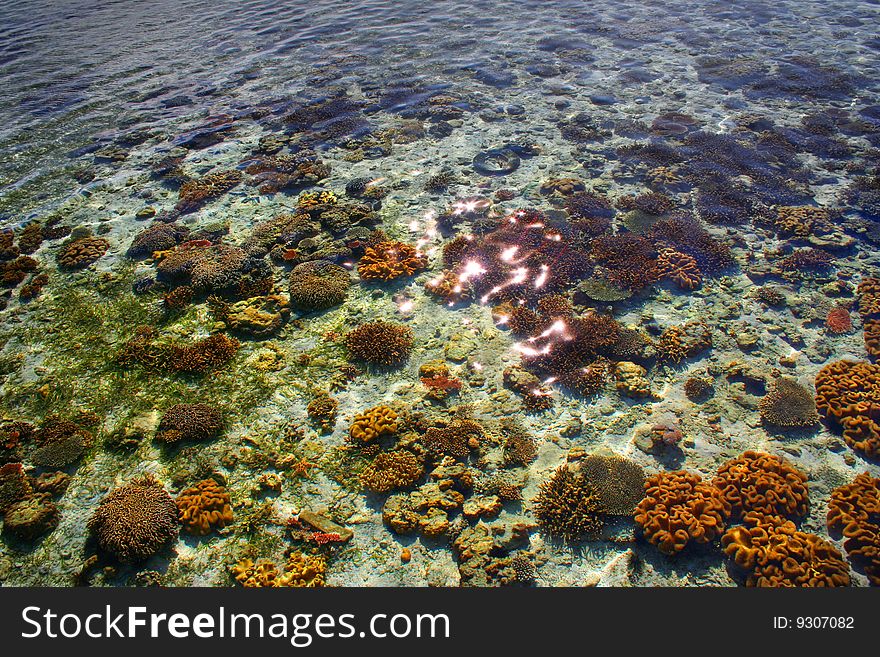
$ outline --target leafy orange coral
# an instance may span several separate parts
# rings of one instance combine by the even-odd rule
[[[427,267],[427,257],[412,246],[401,242],[389,241],[383,241],[373,246],[367,247],[358,265],[358,272],[363,280],[378,280],[389,281],[402,276],[408,276]]]
[[[364,444],[369,443],[382,436],[391,435],[398,430],[398,415],[394,410],[386,406],[378,406],[367,410],[355,417],[350,429],[350,437],[358,443]]]
[[[746,450],[742,455],[723,464],[712,483],[718,488],[731,508],[731,518],[738,519],[749,513],[788,519],[802,518],[807,513],[809,502],[808,497],[807,476],[783,458],[770,454]]]
[[[870,458],[877,458],[880,454],[880,424],[876,421],[880,414],[880,365],[864,362],[840,360],[830,363],[821,369],[815,379],[817,411],[834,427],[840,428],[844,439],[849,446]]]
[[[844,547],[851,558],[856,559],[864,565],[864,571],[872,585],[880,586],[880,479],[873,478],[866,472],[857,476],[852,483],[840,486],[832,492],[827,519],[828,528],[841,532],[845,538]]]
[[[697,289],[702,283],[702,273],[697,265],[696,259],[689,255],[682,253],[670,248],[664,248],[659,251],[656,266],[656,271],[660,278],[667,278],[671,280],[682,289],[691,290]]]
[[[213,479],[208,478],[181,492],[175,502],[179,510],[179,518],[185,529],[192,534],[201,535],[206,535],[216,528],[222,528],[233,521],[233,514],[229,495],[226,489]]]

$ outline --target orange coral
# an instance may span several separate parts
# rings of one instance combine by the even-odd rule
[[[666,329],[660,336],[656,344],[657,356],[659,360],[677,363],[683,359],[691,356],[711,346],[712,342],[711,330],[708,325],[701,321],[692,321],[680,326],[672,326]]]
[[[721,492],[731,508],[731,517],[738,519],[749,513],[792,519],[803,517],[807,513],[809,502],[808,497],[807,476],[787,461],[775,455],[752,451],[746,451],[740,456],[725,463],[719,468],[717,477],[712,482]]]
[[[384,241],[367,248],[358,265],[358,272],[363,280],[378,280],[389,281],[402,276],[408,276],[427,267],[427,257],[412,246],[401,242]]]
[[[180,187],[178,202],[174,208],[181,213],[187,213],[195,211],[205,203],[221,196],[241,182],[243,176],[240,171],[232,169],[208,174],[199,179],[189,180]]]
[[[830,309],[827,314],[825,323],[826,327],[831,333],[838,334],[847,333],[852,330],[852,322],[849,311],[845,306],[837,305]]]
[[[673,555],[684,549],[690,542],[707,543],[721,535],[731,511],[730,505],[719,490],[710,484],[703,482],[699,474],[681,471],[661,472],[648,478],[645,483],[645,497],[636,507],[635,520],[641,527],[646,539],[660,549],[664,554]]]
[[[816,377],[816,405],[820,415],[833,426],[841,429],[844,440],[849,446],[871,458],[880,457],[880,425],[876,421],[880,414],[880,365],[865,362],[847,361],[835,361],[822,368]]]
[[[185,529],[192,534],[201,535],[206,535],[216,528],[222,528],[233,521],[233,514],[229,495],[226,489],[213,479],[206,479],[181,492],[175,502],[179,510],[179,518]]]
[[[868,354],[873,358],[880,356],[880,319],[876,318],[866,318],[863,324],[863,335],[865,347]]]
[[[880,316],[880,279],[874,278],[865,278],[859,284],[857,288],[858,303],[860,316],[864,318],[875,316]]]
[[[841,532],[845,538],[844,547],[849,555],[863,564],[865,574],[873,585],[880,586],[880,479],[873,478],[866,472],[857,476],[853,482],[839,487],[832,492],[827,519],[829,529]]]
[[[662,278],[667,278],[671,280],[682,289],[693,290],[701,286],[702,280],[702,274],[697,264],[696,259],[689,255],[682,253],[670,248],[664,248],[659,251],[656,266],[657,274]]]
[[[350,436],[354,441],[364,444],[371,442],[379,437],[394,434],[398,428],[398,415],[394,410],[386,406],[376,406],[356,416],[350,428]]]
[[[721,539],[723,551],[740,567],[748,572],[745,586],[756,587],[831,587],[848,586],[850,582],[849,569],[841,554],[832,544],[816,535],[799,531],[791,521],[782,521],[777,518],[767,518],[757,514],[747,514],[746,525],[730,528]]]

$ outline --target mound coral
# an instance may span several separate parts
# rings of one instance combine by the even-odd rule
[[[593,454],[580,461],[579,466],[580,475],[593,489],[603,511],[608,515],[631,516],[634,512],[636,506],[642,499],[644,494],[645,474],[641,466],[630,460],[617,455]]]
[[[0,467],[0,513],[4,512],[10,506],[14,503],[24,498],[32,492],[32,487],[29,479],[21,463],[6,463]]]
[[[409,451],[393,451],[379,453],[368,466],[361,472],[360,480],[365,488],[375,493],[386,493],[411,486],[419,480],[424,473],[424,468],[418,458]]]
[[[850,582],[849,567],[836,547],[818,536],[797,530],[794,523],[773,518],[768,519],[758,514],[748,514],[745,519],[746,525],[729,528],[721,540],[723,550],[740,568],[747,570],[746,587],[830,587],[848,586]]]
[[[840,486],[832,492],[827,519],[828,528],[838,532],[844,536],[844,547],[850,557],[861,564],[869,580],[874,586],[880,586],[880,479],[873,478],[866,472],[857,476],[852,483]]]
[[[281,573],[275,564],[264,560],[255,563],[249,559],[245,559],[232,567],[232,575],[237,582],[248,588],[253,587],[291,587],[314,588],[324,586],[327,566],[326,560],[323,556],[307,554],[299,551],[295,551],[290,554]]]
[[[93,263],[106,253],[110,245],[106,239],[92,236],[85,236],[67,241],[62,245],[56,255],[56,260],[61,267],[72,269],[82,269]]]
[[[826,316],[825,325],[830,333],[837,334],[849,333],[853,329],[852,321],[848,307],[841,305],[836,305],[829,310]]]
[[[170,250],[187,239],[189,232],[189,228],[172,223],[164,223],[158,222],[150,226],[136,235],[126,253],[129,258],[150,257],[154,252]]]
[[[54,503],[49,493],[37,493],[28,496],[14,503],[7,508],[3,516],[3,531],[21,540],[30,541],[54,529],[57,525],[60,518],[59,508]]]
[[[809,506],[807,476],[786,460],[777,456],[753,451],[746,451],[742,455],[723,464],[712,482],[719,490],[730,507],[731,519],[740,519],[747,514],[793,520],[805,517]]]
[[[471,449],[476,448],[484,437],[484,431],[478,423],[471,420],[457,419],[444,427],[429,427],[422,438],[423,445],[433,454],[451,456],[457,459],[464,459],[469,456]]]
[[[349,273],[345,268],[325,260],[316,260],[299,264],[292,270],[289,281],[289,291],[292,306],[298,310],[306,312],[323,310],[340,304],[345,300],[351,283]]]
[[[246,168],[246,173],[254,175],[253,184],[257,185],[261,194],[273,194],[285,189],[314,184],[330,175],[331,167],[318,159],[314,152],[307,150],[303,150],[293,154],[284,153],[263,157]]]
[[[171,407],[163,414],[156,432],[156,440],[168,444],[183,441],[196,441],[210,439],[218,435],[223,426],[222,413],[217,409],[204,403],[194,403],[190,404],[177,404]]]
[[[772,426],[785,427],[807,427],[812,426],[818,422],[818,414],[813,393],[793,379],[785,377],[781,377],[774,380],[767,393],[759,403],[760,416],[765,423]]]
[[[362,324],[351,331],[344,337],[344,343],[352,359],[365,362],[371,365],[391,367],[400,365],[408,359],[414,340],[414,334],[411,328],[400,324],[378,320]]]
[[[178,201],[174,209],[182,214],[194,212],[207,202],[218,198],[239,184],[243,178],[242,172],[233,169],[207,174],[201,178],[187,181],[182,184],[179,190]]]
[[[527,433],[524,428],[512,420],[502,421],[502,432],[504,436],[503,449],[503,459],[506,466],[527,466],[537,459],[538,450],[535,439]]]
[[[781,206],[776,208],[776,215],[772,223],[776,230],[783,235],[807,238],[816,233],[826,232],[830,225],[831,212],[825,208],[810,206]]]
[[[673,555],[683,550],[690,543],[709,543],[721,535],[731,511],[730,506],[720,491],[714,486],[703,481],[699,474],[681,471],[661,472],[651,476],[645,481],[645,497],[638,505],[634,516],[636,523],[640,525],[646,539],[666,555]]]
[[[602,506],[594,488],[571,465],[561,465],[550,478],[541,484],[539,493],[534,503],[536,517],[541,528],[550,535],[558,537],[570,542],[577,540],[584,536],[593,536],[598,534],[604,525]]]
[[[150,475],[135,478],[108,493],[86,525],[96,538],[99,548],[115,556],[123,563],[135,563],[144,561],[155,554],[176,536],[178,531],[178,510],[172,498],[157,480]]]
[[[260,258],[250,257],[244,249],[223,244],[214,245],[205,240],[198,240],[183,243],[172,251],[167,253],[157,266],[157,276],[161,280],[177,284],[187,284],[198,292],[245,298],[269,293],[273,284],[273,277],[270,265]]]
[[[816,406],[819,413],[832,427],[840,429],[845,441],[849,446],[870,458],[880,457],[880,425],[876,420],[880,407],[880,365],[865,362],[847,361],[830,362],[817,374],[815,382],[816,392]]]
[[[386,406],[377,406],[360,414],[355,417],[350,429],[350,438],[358,444],[367,444],[382,436],[393,435],[398,429],[398,415],[394,410]]]
[[[871,317],[880,317],[880,279],[869,277],[864,279],[857,285],[857,293],[859,312],[860,316],[864,319]]]
[[[702,274],[698,268],[696,260],[692,256],[667,248],[659,250],[656,265],[656,270],[659,277],[671,280],[682,289],[691,290],[697,289],[702,283]]]
[[[198,482],[180,493],[175,502],[179,512],[179,519],[185,530],[192,534],[199,535],[207,535],[216,528],[222,528],[233,521],[233,515],[229,492],[214,479],[210,478]]]
[[[338,401],[324,391],[319,391],[313,399],[307,404],[307,414],[310,420],[321,428],[322,432],[327,433],[332,432],[337,417]]]
[[[409,276],[427,267],[427,257],[412,246],[401,242],[385,241],[367,247],[358,264],[358,273],[362,279],[388,281],[404,276]]]

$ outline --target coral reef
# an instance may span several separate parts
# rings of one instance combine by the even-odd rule
[[[665,247],[659,251],[656,263],[656,270],[659,277],[669,279],[682,289],[691,290],[697,289],[702,283],[702,274],[697,265],[696,259],[689,255]]]
[[[596,536],[604,525],[602,505],[596,491],[577,469],[569,465],[561,465],[550,478],[541,484],[540,491],[534,503],[534,513],[542,529],[550,535],[561,538],[566,541],[574,541],[586,536]]]
[[[198,482],[192,486],[182,491],[175,500],[179,513],[179,519],[184,529],[189,533],[202,536],[206,535],[215,529],[222,528],[233,522],[233,514],[229,492],[212,477]]]
[[[189,228],[172,223],[160,223],[153,224],[136,235],[125,254],[130,258],[148,257],[157,252],[171,250],[178,245],[187,240],[190,232]]]
[[[255,563],[250,559],[244,559],[233,566],[231,572],[235,581],[247,588],[256,587],[290,587],[313,588],[324,586],[327,566],[326,560],[323,556],[307,554],[299,551],[292,551],[281,573],[275,564],[264,560]]]
[[[60,512],[49,493],[36,493],[27,496],[9,506],[5,511],[3,517],[3,531],[21,540],[30,541],[53,530],[58,524],[60,517]]]
[[[136,563],[144,561],[155,554],[178,535],[178,509],[171,497],[158,481],[149,474],[136,478],[113,490],[105,496],[87,524],[88,529],[96,537],[98,548],[115,556],[123,563]]]
[[[373,493],[385,493],[409,487],[416,483],[424,475],[424,468],[418,458],[409,451],[393,451],[378,454],[368,466],[362,471],[360,478],[362,485]]]
[[[645,474],[641,466],[630,460],[614,454],[593,454],[579,461],[578,465],[581,478],[594,490],[602,511],[608,515],[623,516],[632,516],[636,506],[642,499],[644,494]]]
[[[377,406],[361,413],[355,417],[350,428],[349,434],[352,440],[358,444],[367,444],[383,436],[393,435],[398,429],[398,414],[392,409],[386,406]]]
[[[708,543],[720,537],[731,512],[730,506],[720,491],[712,485],[703,481],[699,474],[681,470],[654,474],[645,481],[645,497],[638,505],[634,516],[646,539],[667,555],[678,554],[691,543]]]
[[[56,255],[56,260],[61,267],[72,269],[82,269],[96,261],[107,252],[110,246],[109,241],[103,238],[91,236],[85,236],[66,241],[59,249]]]
[[[485,436],[483,429],[478,423],[472,420],[456,419],[444,427],[432,427],[428,428],[421,440],[431,454],[450,456],[457,459],[466,459],[470,454],[472,450],[479,446],[480,442]]]
[[[852,483],[840,486],[832,491],[827,518],[828,529],[840,532],[844,538],[844,547],[850,557],[861,565],[870,582],[875,586],[880,586],[880,479],[873,478],[866,472],[856,476]]]
[[[784,520],[798,520],[806,515],[809,506],[807,476],[783,458],[760,452],[746,451],[742,455],[723,464],[712,482],[720,491],[730,508],[731,520],[738,520],[749,514],[762,517],[774,517]]]
[[[395,323],[378,320],[362,324],[345,335],[344,342],[351,358],[371,365],[389,367],[399,366],[408,359],[414,340],[414,333],[409,327]]]
[[[658,359],[665,362],[678,363],[683,360],[699,353],[712,345],[712,333],[710,327],[702,321],[692,321],[680,326],[672,326],[663,331],[656,343],[655,347]]]
[[[181,214],[194,212],[207,202],[218,198],[236,186],[244,179],[241,172],[233,169],[210,173],[200,178],[187,181],[182,184],[179,190],[178,201],[174,209]]]
[[[314,260],[297,265],[291,272],[289,283],[289,289],[291,304],[295,309],[306,312],[310,312],[324,310],[340,304],[345,300],[351,283],[350,276],[347,270],[340,266],[325,260]]]
[[[223,428],[223,422],[222,413],[217,409],[206,404],[198,403],[190,404],[177,404],[169,408],[163,415],[157,429],[156,438],[159,442],[168,444],[183,441],[198,441],[210,439],[216,437]]]
[[[307,414],[309,418],[313,423],[317,424],[324,433],[328,433],[332,432],[336,422],[338,406],[338,402],[324,391],[319,391],[313,399],[307,404]]]

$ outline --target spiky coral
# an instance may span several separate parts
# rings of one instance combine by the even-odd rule
[[[407,360],[414,343],[414,333],[409,327],[391,322],[379,321],[373,321],[362,324],[351,331],[345,336],[344,343],[350,355],[354,359],[373,365],[389,367],[400,365]]]
[[[593,536],[599,533],[604,525],[601,503],[594,490],[574,468],[568,465],[563,465],[558,468],[549,479],[542,483],[539,494],[535,501],[535,514],[542,529],[552,536],[568,541],[574,541],[584,536]]]

